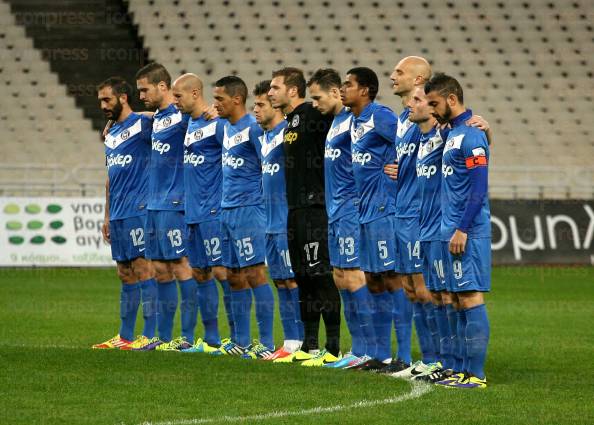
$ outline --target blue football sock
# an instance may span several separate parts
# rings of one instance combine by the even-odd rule
[[[361,331],[357,319],[357,315],[350,292],[345,289],[340,289],[339,293],[341,297],[344,313],[345,320],[347,324],[347,327],[351,335],[352,346],[351,350],[353,354],[360,356],[364,354],[364,347],[362,346]]]
[[[451,332],[449,324],[445,305],[440,305],[435,307],[435,316],[438,328],[440,340],[440,359],[444,368],[447,369],[452,369],[454,365],[451,350]]]
[[[412,323],[412,304],[407,298],[403,289],[399,289],[391,293],[393,298],[393,317],[398,345],[397,354],[397,358],[409,364],[412,362],[411,351]]]
[[[201,282],[197,284],[198,301],[205,333],[204,340],[208,345],[218,347],[220,344],[220,336],[218,326],[218,317],[219,295],[218,288],[214,279],[212,279],[205,282]]]
[[[415,301],[413,304],[413,317],[414,321],[420,348],[422,355],[422,359],[423,363],[427,364],[435,362],[435,350],[433,346],[433,342],[428,327],[426,318],[424,305]]]
[[[159,337],[161,341],[166,342],[171,341],[172,337],[173,324],[178,302],[178,291],[176,282],[174,279],[173,281],[158,283],[158,323]]]
[[[391,294],[387,291],[384,292],[372,294],[374,307],[372,315],[373,319],[373,326],[375,331],[376,341],[376,352],[369,355],[381,361],[391,358],[391,338],[393,302]]]
[[[234,326],[236,337],[233,341],[242,347],[247,347],[251,342],[251,323],[252,291],[249,289],[231,290],[231,305],[233,316]]]
[[[288,287],[278,287],[277,289],[279,305],[279,312],[283,329],[284,340],[297,340],[298,337],[294,313],[292,309],[292,302]]]
[[[291,306],[294,316],[297,339],[299,341],[304,341],[304,326],[301,317],[301,310],[299,296],[299,289],[300,288],[296,287],[289,290],[291,302]]]
[[[465,310],[456,310],[457,322],[457,347],[458,357],[459,361],[456,366],[457,366],[456,371],[467,372],[467,364],[466,345],[465,341],[466,335],[466,328],[467,324]]]
[[[181,294],[180,312],[181,316],[181,333],[191,345],[194,341],[194,334],[197,321],[198,306],[197,291],[197,283],[192,277],[190,279],[179,281],[179,285]]]
[[[490,326],[485,305],[483,304],[465,310],[466,320],[466,337],[465,341],[467,360],[467,371],[481,379],[485,379],[484,367],[490,334]]]
[[[231,305],[231,288],[229,282],[226,280],[220,281],[223,292],[223,301],[227,318],[231,338],[234,342],[236,339],[234,330],[234,326],[233,315]]]
[[[156,280],[153,278],[140,282],[144,323],[143,335],[150,339],[155,336],[157,324],[157,314],[158,292],[157,284]]]
[[[461,372],[462,360],[459,356],[459,349],[457,327],[457,321],[458,316],[453,304],[446,304],[446,309],[448,321],[450,329],[450,344],[452,359],[452,369],[457,372]]]
[[[131,341],[134,340],[134,333],[137,313],[140,303],[140,286],[138,283],[132,284],[128,284],[122,283],[120,297],[120,309],[121,325],[119,334],[121,338]]]
[[[435,314],[435,305],[431,301],[422,305],[425,311],[426,322],[431,338],[434,352],[433,356],[435,359],[435,361],[438,361],[440,357],[440,342],[439,333],[436,321]]]
[[[259,339],[261,343],[271,350],[274,349],[273,331],[274,313],[274,296],[271,286],[267,283],[264,284],[252,289],[255,300],[256,317],[259,331]]]
[[[363,343],[363,352],[354,355],[360,356],[364,354],[371,356],[373,352],[377,352],[377,341],[374,324],[373,315],[373,302],[371,295],[367,286],[364,286],[351,293],[351,297],[354,309],[357,316],[357,320],[360,330]],[[391,314],[390,312],[389,325],[389,331],[391,336]],[[389,351],[391,355],[391,337],[390,339]],[[388,292],[388,296],[391,297],[391,296]]]

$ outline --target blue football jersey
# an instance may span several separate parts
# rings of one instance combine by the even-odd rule
[[[353,173],[360,200],[359,210],[361,223],[367,223],[394,213],[394,205],[396,190],[396,182],[390,179],[384,172],[383,168],[385,164],[394,162],[396,157],[395,140],[397,117],[388,107],[375,103],[370,103],[364,109],[359,116],[354,118],[351,127],[351,145]]]
[[[396,195],[395,212],[397,217],[407,218],[414,217],[418,217],[420,203],[416,172],[416,162],[421,132],[417,124],[413,123],[409,120],[410,108],[405,108],[398,118],[398,125],[396,135],[396,150],[398,165],[397,193]]]
[[[444,149],[442,163],[442,212],[441,235],[443,241],[449,241],[451,237],[460,224],[471,190],[469,171],[475,167],[488,166],[489,154],[489,148],[485,133],[477,128],[465,125],[466,121],[471,118],[472,112],[469,110],[454,119],[451,123],[452,128],[448,136]],[[473,220],[467,233],[469,238],[491,237],[490,211],[488,197],[484,197],[480,210]]]
[[[199,223],[218,218],[220,214],[222,191],[222,179],[221,158],[225,121],[218,118],[211,120],[207,120],[201,116],[195,119],[190,119],[185,137],[184,168],[185,194],[185,223]]]
[[[263,195],[266,214],[266,233],[287,233],[287,228],[288,203],[287,203],[285,173],[284,130],[289,124],[284,120],[276,126],[260,136],[260,145]]]
[[[151,133],[152,119],[132,112],[124,121],[115,123],[110,129],[105,139],[105,150],[109,181],[109,205],[110,219],[114,220],[127,218],[141,215],[145,213],[147,205],[147,179],[148,169],[151,153]]]
[[[156,111],[153,118],[152,141],[152,151],[150,164],[148,194],[148,209],[155,210],[161,210],[184,211],[184,173],[183,169],[184,155],[184,142],[189,116],[181,113],[172,103],[166,109]]]
[[[247,114],[234,124],[227,122],[224,127],[224,137],[222,155],[223,188],[221,207],[228,208],[263,204],[261,176],[261,163],[259,155],[259,138],[263,132],[252,115]]]
[[[325,193],[326,208],[329,222],[333,222],[346,215],[358,212],[359,197],[354,177],[351,153],[351,136],[350,131],[353,115],[344,107],[341,112],[335,116],[326,138],[324,161]]]
[[[419,241],[441,241],[441,192],[442,176],[441,172],[443,151],[449,130],[439,130],[433,128],[428,132],[421,135],[418,151],[416,167],[416,171],[420,201],[419,217],[420,223],[420,230]]]

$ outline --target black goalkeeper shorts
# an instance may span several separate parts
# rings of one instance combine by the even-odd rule
[[[326,209],[323,207],[308,207],[298,209],[290,210],[288,216],[288,228],[287,228],[289,248],[292,267],[297,279],[301,276],[317,276],[331,273],[331,268],[329,260],[328,243],[328,226]]]

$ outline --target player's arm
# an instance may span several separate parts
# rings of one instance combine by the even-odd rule
[[[104,222],[102,228],[102,235],[105,242],[110,243],[110,239],[109,216],[109,176],[106,180],[105,189],[105,208]]]
[[[202,115],[205,119],[210,121],[218,117],[218,113],[214,105],[211,105],[207,107],[207,108],[203,113]]]
[[[475,127],[485,132],[488,144],[492,145],[493,141],[493,137],[492,130],[488,122],[481,116],[477,115],[473,115],[467,122],[466,120],[466,125],[470,126]]]
[[[473,149],[472,147],[462,150],[464,156],[470,182],[470,192],[466,202],[465,208],[461,219],[454,234],[451,239],[449,248],[451,253],[458,256],[464,252],[467,239],[467,233],[474,219],[481,209],[484,199],[487,195],[488,187],[488,161],[486,149],[479,144],[475,144]]]
[[[386,141],[389,145],[395,148],[396,140],[396,135],[398,120],[395,114],[390,111],[389,113],[383,111],[374,115],[374,120],[376,124],[376,130]],[[396,159],[393,163],[385,164],[384,167],[384,173],[393,180],[397,180],[398,170],[398,164]]]

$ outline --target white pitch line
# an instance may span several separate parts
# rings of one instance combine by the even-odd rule
[[[339,404],[334,406],[322,407],[321,406],[312,408],[292,411],[276,411],[260,414],[244,416],[224,416],[208,418],[200,418],[176,420],[163,422],[153,422],[147,421],[140,424],[142,425],[194,425],[207,424],[221,422],[226,423],[251,421],[259,421],[271,419],[298,416],[304,416],[327,413],[331,413],[353,409],[373,407],[379,405],[394,404],[418,398],[428,393],[432,390],[432,386],[424,383],[411,382],[412,390],[406,394],[389,398],[377,400],[364,400],[346,405]]]

